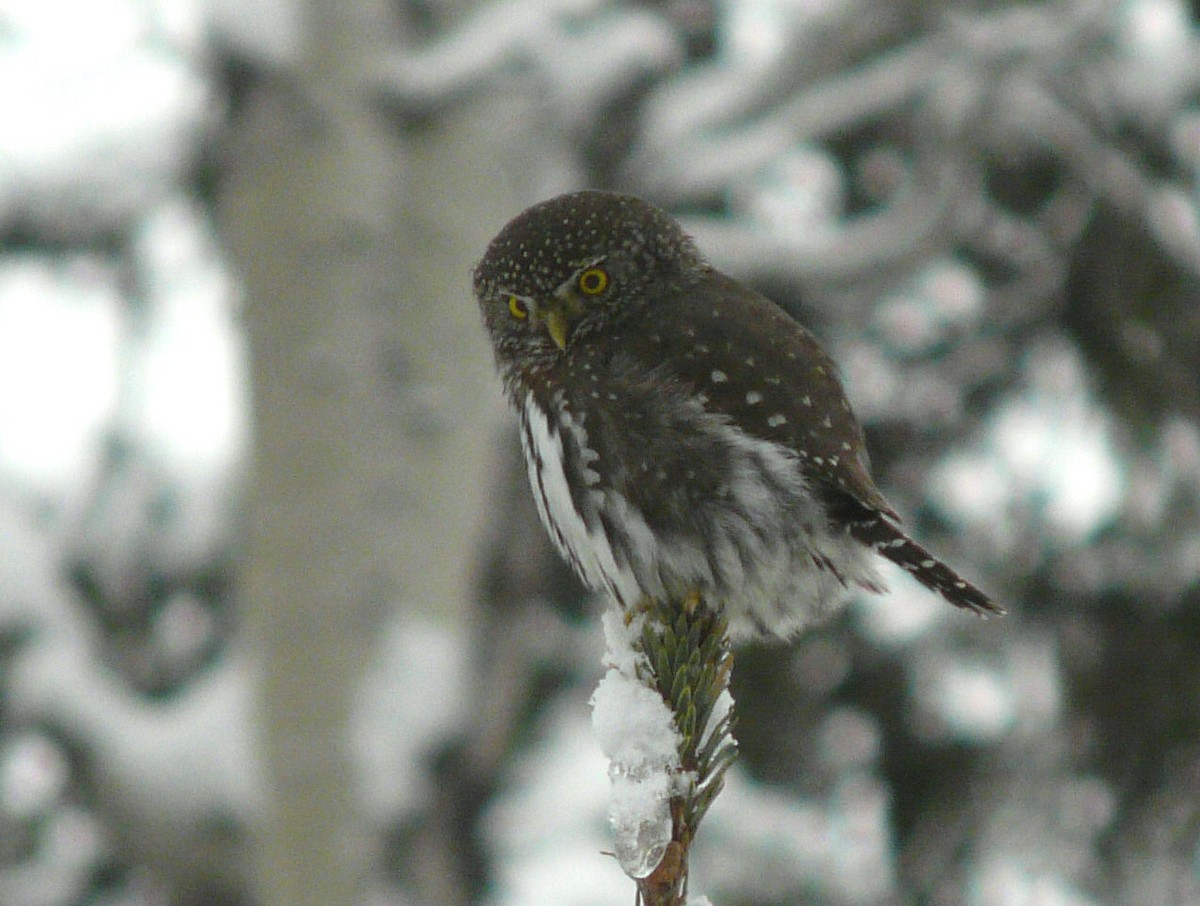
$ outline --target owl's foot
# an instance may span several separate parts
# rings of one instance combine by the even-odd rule
[[[658,602],[649,596],[643,595],[636,604],[629,607],[623,608],[623,617],[625,625],[629,626],[637,616],[650,613],[657,608]],[[693,616],[703,601],[703,593],[698,589],[692,589],[685,594],[682,600],[681,605],[684,612],[689,617]]]
[[[623,617],[625,626],[628,627],[637,616],[650,613],[655,608],[655,603],[654,599],[644,594],[635,604],[629,607],[623,608]]]

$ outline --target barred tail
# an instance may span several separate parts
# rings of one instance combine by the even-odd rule
[[[984,615],[1002,615],[1007,612],[986,594],[970,583],[912,539],[880,513],[873,512],[849,523],[849,531],[852,537],[903,569],[923,585],[938,594],[953,605]]]

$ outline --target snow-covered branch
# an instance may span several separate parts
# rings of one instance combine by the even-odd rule
[[[604,615],[607,672],[593,696],[593,728],[610,765],[612,788],[609,816],[616,837],[616,856],[625,873],[636,881],[640,901],[650,906],[681,906],[687,901],[688,863],[692,843],[703,817],[723,786],[724,774],[737,755],[733,731],[733,701],[727,687],[733,662],[724,620],[702,602],[690,599],[685,602],[648,602],[628,613],[611,606]]]

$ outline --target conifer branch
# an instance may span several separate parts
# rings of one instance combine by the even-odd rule
[[[733,662],[725,618],[696,595],[681,602],[643,601],[635,610],[605,614],[609,671],[594,697],[594,721],[601,744],[610,759],[610,775],[614,784],[610,815],[616,835],[617,856],[624,871],[637,883],[637,902],[643,906],[682,906],[686,903],[690,849],[701,822],[723,786],[724,774],[736,757],[733,704],[728,688]],[[638,699],[659,717],[646,719],[632,714]],[[646,730],[656,734],[656,739],[638,738]]]

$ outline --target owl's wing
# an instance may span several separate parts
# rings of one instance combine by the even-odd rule
[[[620,339],[621,349],[652,368],[662,368],[702,393],[708,410],[721,413],[751,436],[779,443],[795,451],[813,488],[835,501],[847,495],[857,503],[899,518],[874,484],[868,472],[864,435],[850,407],[835,364],[812,334],[769,299],[717,271],[709,270],[702,284],[648,305]]]

